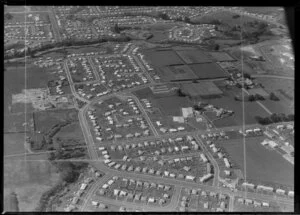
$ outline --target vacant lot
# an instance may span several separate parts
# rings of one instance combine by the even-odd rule
[[[254,180],[258,182],[271,182],[286,185],[293,186],[294,182],[294,170],[293,165],[284,159],[280,154],[275,151],[271,151],[267,149],[260,144],[266,137],[255,137],[253,138],[246,138],[246,178]],[[222,145],[230,155],[235,162],[244,172],[244,147],[242,139],[230,139],[232,140],[223,141]]]
[[[181,116],[182,114],[181,108],[184,107],[191,107],[192,105],[189,99],[187,97],[169,96],[171,97],[166,97],[157,99],[155,100],[163,114],[171,116]]]
[[[4,155],[8,155],[25,153],[25,150],[24,145],[26,138],[26,133],[10,133],[8,134],[4,134]]]
[[[36,207],[41,196],[44,192],[48,190],[59,180],[59,176],[56,172],[56,169],[47,161],[29,161],[25,162],[23,160],[4,159],[4,197],[8,194],[13,191],[17,194],[19,205],[20,211],[33,211]]]
[[[41,131],[41,133],[47,132],[50,128],[60,122],[69,121],[76,121],[78,120],[77,111],[76,109],[69,109],[67,110],[63,110],[45,111],[37,112],[34,114],[34,118],[36,131]]]
[[[189,65],[196,75],[201,79],[207,79],[220,78],[229,76],[229,74],[220,68],[217,64],[213,63],[205,63],[201,64],[195,64]]]
[[[151,64],[157,67],[159,67],[171,65],[184,64],[184,63],[177,54],[173,51],[148,51],[144,54],[146,54],[147,59],[150,63]]]
[[[203,52],[199,50],[186,50],[182,51],[177,51],[177,53],[183,60],[186,64],[190,64],[205,63],[212,62],[211,58],[206,54]]]

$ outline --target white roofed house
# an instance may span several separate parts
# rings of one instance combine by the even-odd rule
[[[187,107],[189,108],[182,108],[182,116],[185,118],[192,117],[193,115],[193,108],[191,107]]]

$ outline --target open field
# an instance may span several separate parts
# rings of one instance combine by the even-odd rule
[[[25,6],[5,6],[4,9],[5,13],[8,12],[25,12]]]
[[[236,88],[236,87],[229,89],[227,89],[223,88],[222,83],[218,82],[215,82],[218,87],[222,90],[223,90],[224,94],[225,95],[220,98],[214,99],[204,99],[200,100],[200,101],[206,102],[215,106],[218,107],[234,111],[234,115],[221,119],[214,121],[214,125],[217,127],[231,126],[236,125],[242,125],[244,120],[245,120],[245,124],[253,124],[258,122],[255,120],[255,116],[257,116],[266,117],[270,115],[261,107],[255,102],[245,102],[245,104],[244,108],[245,108],[244,112],[245,116],[243,121],[243,102],[234,100],[234,96],[240,94],[241,94],[241,89]]]
[[[228,53],[224,52],[209,52],[209,53],[215,61],[219,62],[226,61],[235,61],[235,59],[231,57]]]
[[[175,80],[186,80],[197,79],[197,77],[191,69],[186,65],[176,65],[172,66],[164,67],[160,69],[162,77],[165,77],[166,80],[174,81]]]
[[[4,132],[17,132],[32,131],[34,130],[33,123],[33,114],[31,113],[16,113],[12,114],[5,114],[4,117]]]
[[[156,99],[156,103],[157,102],[160,109],[165,116],[167,115],[170,116],[180,116],[182,115],[181,108],[184,107],[191,107],[192,104],[191,103],[187,97],[169,96],[171,97],[167,97]]]
[[[73,121],[77,121],[78,119],[77,114],[77,110],[73,109],[69,109],[67,110],[58,110],[43,112],[35,112],[34,114],[34,118],[36,131],[41,131],[41,133],[46,132],[53,126],[58,123],[61,122],[67,121],[68,120]]]
[[[184,64],[184,63],[180,58],[175,52],[170,50],[171,51],[165,50],[167,51],[157,51],[145,52],[146,58],[149,63],[157,67],[159,67],[171,65]]]
[[[222,24],[223,23],[230,25],[232,27],[236,25],[240,25],[245,23],[248,22],[252,22],[257,19],[247,16],[241,16],[238,18],[233,18],[233,16],[237,14],[226,11],[220,11],[201,17],[196,17],[191,20],[194,20],[198,22],[196,23],[203,24],[210,23],[215,20],[219,20]]]
[[[19,205],[20,211],[33,211],[36,207],[41,196],[44,192],[48,190],[59,180],[59,176],[56,172],[56,169],[47,161],[29,161],[25,162],[23,160],[4,159],[4,197],[8,194],[13,191],[17,194]]]
[[[7,133],[9,134],[4,134],[4,155],[20,154],[25,152],[24,144],[26,139],[26,133]]]
[[[176,52],[182,59],[186,64],[190,64],[207,63],[212,62],[211,58],[203,52],[199,50],[185,50],[183,51],[176,51]]]
[[[270,151],[260,144],[266,137],[254,137],[252,138],[246,138],[246,177],[249,181],[251,179],[258,182],[271,182],[284,185],[293,186],[294,182],[293,165],[284,159],[280,154],[275,151]],[[244,171],[244,152],[243,154],[244,147],[242,139],[232,139],[230,140],[222,141],[221,145],[223,146],[230,156],[240,168]]]
[[[214,63],[205,63],[201,64],[195,64],[189,65],[190,67],[198,77],[198,78],[202,79],[219,78],[225,77],[229,76],[229,74],[220,68],[220,66]]]

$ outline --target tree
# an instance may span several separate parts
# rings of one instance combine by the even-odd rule
[[[248,100],[248,101],[252,101],[251,102],[256,100],[255,96],[253,95],[249,95]]]
[[[188,96],[182,91],[183,90],[179,88],[177,92],[178,94],[178,96],[183,97]]]
[[[265,98],[259,94],[255,94],[254,98],[255,96],[255,100],[265,100]]]
[[[271,99],[269,100],[278,101],[281,100],[272,92],[271,92],[269,98]]]
[[[244,75],[244,79],[245,78],[251,79],[251,75],[247,73],[242,74]]]
[[[240,15],[238,14],[234,15],[231,17],[234,19],[240,18]]]
[[[11,20],[13,18],[12,14],[8,13],[7,12],[4,16],[4,19],[7,20]]]
[[[215,51],[218,51],[220,49],[220,45],[218,44],[216,44],[214,48]]]
[[[120,30],[118,24],[116,23],[114,27],[114,32],[119,34],[120,32]]]

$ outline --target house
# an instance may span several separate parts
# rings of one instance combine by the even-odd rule
[[[154,203],[155,202],[155,198],[154,197],[150,197],[148,200],[148,203]]]
[[[195,180],[195,176],[188,175],[184,177],[186,178],[184,179],[194,181]]]
[[[98,206],[99,202],[95,201],[93,201],[91,202],[93,206]]]
[[[193,115],[193,108],[191,107],[187,107],[189,108],[182,108],[182,116],[185,118],[192,117]]]
[[[249,188],[254,189],[255,185],[251,183],[244,182],[242,185],[244,187],[245,187]]]

